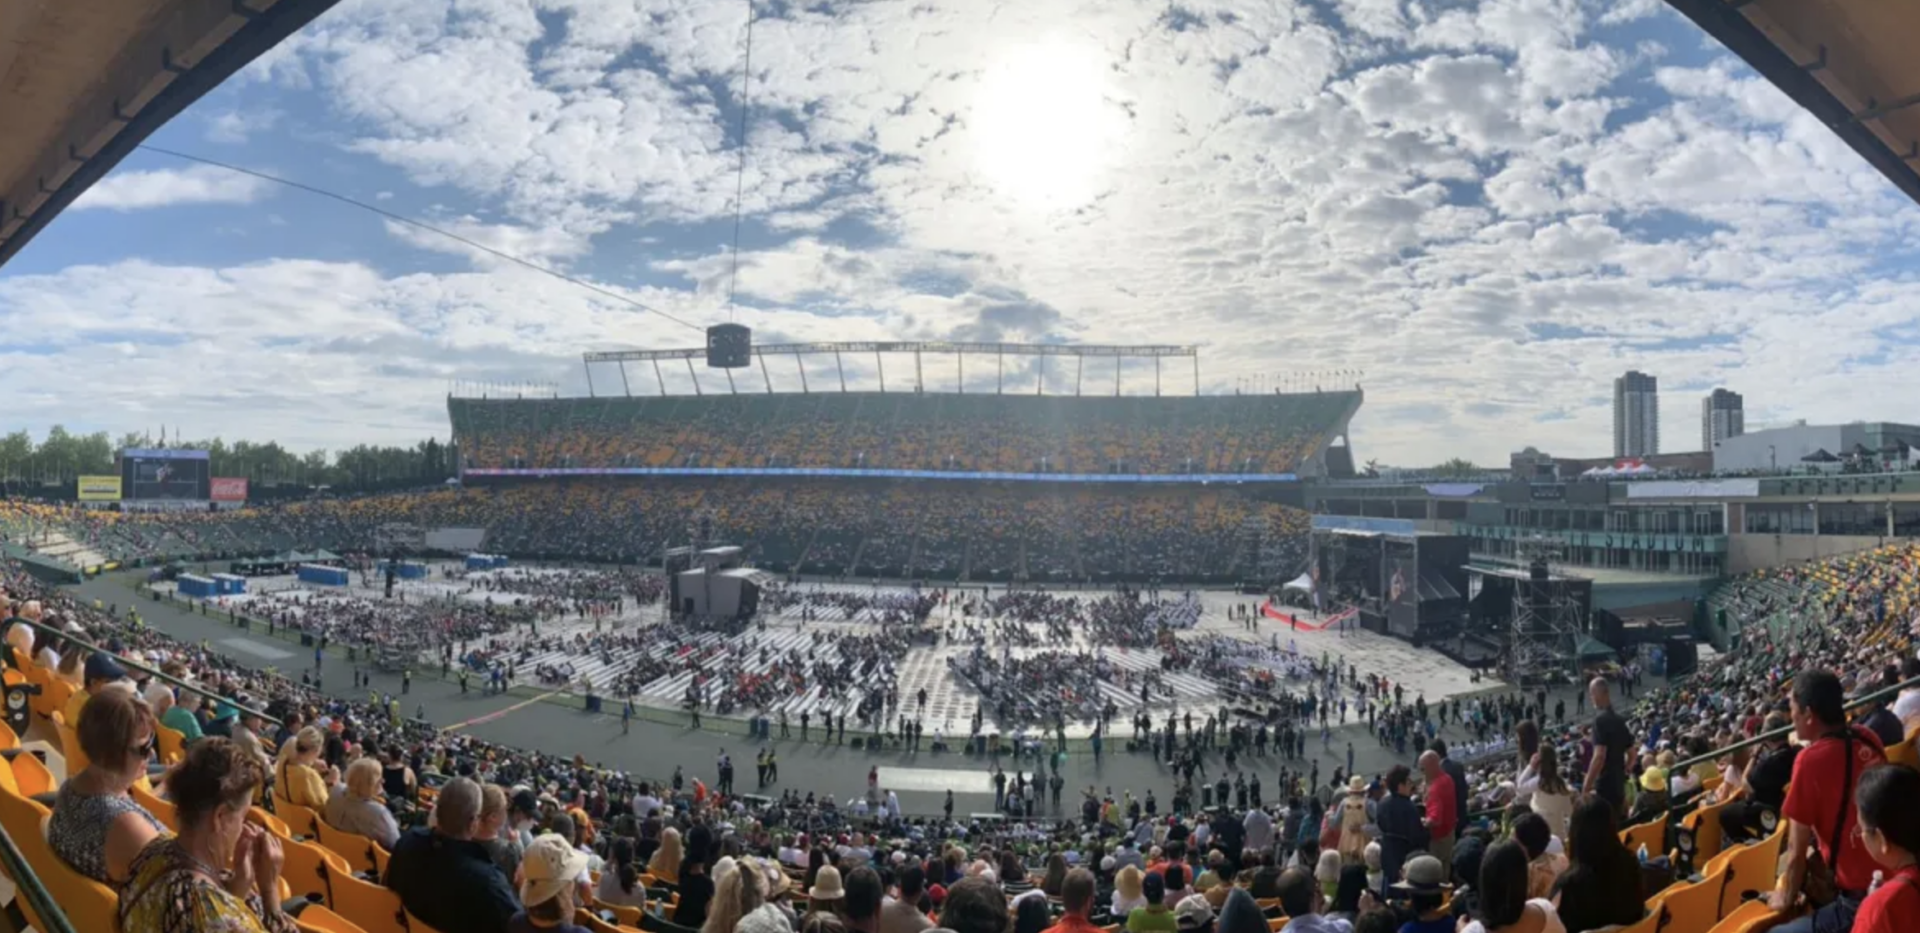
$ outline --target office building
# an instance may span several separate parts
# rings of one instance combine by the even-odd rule
[[[1702,433],[1702,450],[1712,451],[1716,444],[1728,438],[1744,434],[1743,397],[1738,393],[1722,388],[1717,388],[1702,399],[1701,429]]]
[[[1614,439],[1613,450],[1615,458],[1629,458],[1650,456],[1659,453],[1658,378],[1636,371],[1629,371],[1614,381],[1613,415],[1614,423]]]

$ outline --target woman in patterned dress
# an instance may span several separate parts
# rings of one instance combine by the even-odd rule
[[[130,878],[119,891],[122,933],[297,933],[296,923],[279,909],[278,888],[283,855],[278,839],[245,819],[248,809],[266,775],[262,761],[236,743],[223,737],[209,737],[192,746],[184,762],[170,773],[165,786],[178,811],[181,832],[176,836],[163,836],[149,844],[132,862]]]

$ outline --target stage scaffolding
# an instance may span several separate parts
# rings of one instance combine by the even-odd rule
[[[1556,680],[1563,676],[1574,682],[1579,676],[1579,645],[1582,634],[1582,608],[1564,578],[1553,575],[1549,570],[1550,546],[1543,541],[1522,542],[1528,561],[1528,577],[1515,583],[1513,598],[1513,610],[1508,639],[1507,671],[1510,682],[1525,684]]]

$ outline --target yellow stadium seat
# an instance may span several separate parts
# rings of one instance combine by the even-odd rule
[[[56,676],[50,677],[48,683],[43,686],[42,693],[31,698],[29,708],[41,717],[50,719],[53,714],[62,710],[75,691],[75,686]]]
[[[1702,806],[1682,818],[1681,825],[1683,829],[1691,831],[1694,842],[1692,857],[1694,865],[1703,865],[1719,853],[1723,846],[1723,835],[1719,818],[1720,812],[1730,805],[1730,802]]]
[[[322,905],[312,904],[302,910],[295,920],[297,927],[306,933],[367,933],[361,927]]]
[[[282,875],[295,895],[307,895],[329,905],[333,905],[332,880],[335,876],[352,873],[343,858],[313,843],[290,840],[283,842],[284,863]]]
[[[18,736],[11,727],[0,719],[0,751],[15,749],[20,747],[20,741]]]
[[[157,728],[156,739],[159,759],[162,764],[169,765],[175,764],[184,759],[185,733],[160,724]]]
[[[1667,894],[1663,900],[1665,917],[1659,927],[1660,933],[1706,933],[1720,916],[1718,909],[1722,878],[1708,877],[1696,883],[1683,885]]]
[[[1712,927],[1710,933],[1760,933],[1786,921],[1789,917],[1773,910],[1763,899],[1745,902]]]
[[[1916,750],[1915,736],[1910,735],[1905,739],[1887,749],[1887,758],[1889,762],[1902,764],[1920,771],[1920,751]]]
[[[618,925],[633,927],[639,926],[643,910],[638,907],[607,904],[594,899],[590,908],[595,912],[605,911],[614,913]]]
[[[65,723],[63,714],[57,714],[51,718],[58,735],[65,769],[64,776],[69,779],[83,771],[91,763],[80,746],[75,729],[72,724]]]
[[[332,909],[368,933],[407,933],[404,918],[404,909],[397,894],[386,888],[351,875],[345,875],[332,878],[332,886],[335,903],[331,904]]]
[[[1788,823],[1783,820],[1771,836],[1736,850],[1734,856],[1728,861],[1716,917],[1724,917],[1752,896],[1765,894],[1771,890],[1777,877],[1777,863]]]
[[[584,908],[576,909],[575,924],[584,928],[593,933],[638,933],[637,928],[629,925],[609,923],[600,917],[594,912]]]
[[[26,858],[28,865],[60,907],[73,928],[82,931],[118,929],[118,895],[109,887],[79,874],[54,855],[46,839],[47,815],[43,814],[32,825],[18,829],[10,822],[7,827],[10,836]]]
[[[136,786],[129,791],[132,798],[163,824],[177,833],[179,829],[177,809],[171,802],[162,799],[140,787]]]
[[[292,838],[292,832],[285,822],[259,806],[251,806],[246,817],[247,821],[260,826],[285,840]]]
[[[37,755],[30,753],[23,753],[13,758],[14,779],[22,796],[31,797],[56,790],[57,786],[50,771]]]
[[[1629,827],[1621,833],[1622,841],[1630,851],[1637,852],[1644,843],[1650,855],[1658,855],[1664,852],[1664,842],[1666,819],[1664,813],[1654,820]]]
[[[286,824],[295,837],[312,838],[317,835],[314,827],[320,820],[319,814],[311,808],[296,804],[287,799],[276,794],[272,799],[275,814]]]
[[[338,830],[321,820],[317,825],[319,844],[342,857],[355,873],[371,873],[375,878],[384,879],[384,860],[378,859],[375,854],[376,845],[367,837]]]

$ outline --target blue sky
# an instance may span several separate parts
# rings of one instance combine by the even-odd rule
[[[1198,2],[759,2],[756,20],[736,307],[727,305],[747,3],[650,0],[348,0],[157,133],[151,144],[283,176],[443,227],[701,325],[736,317],[762,340],[988,339],[1198,344],[1207,392],[1288,371],[1363,370],[1369,397],[1353,435],[1361,457],[1414,466],[1459,455],[1490,463],[1527,444],[1575,456],[1607,452],[1611,377],[1632,367],[1661,377],[1668,446],[1693,447],[1699,394],[1722,384],[1746,395],[1749,427],[1799,418],[1917,420],[1904,391],[1915,363],[1917,209],[1820,125],[1657,0]],[[698,332],[356,207],[157,153],[139,152],[0,271],[0,377],[14,402],[9,427],[150,430],[280,440],[302,449],[445,435],[444,396],[451,382],[538,382],[583,395],[582,350],[695,345]],[[799,389],[790,365],[775,368],[776,388]],[[873,385],[872,366],[856,361],[848,376]]]

